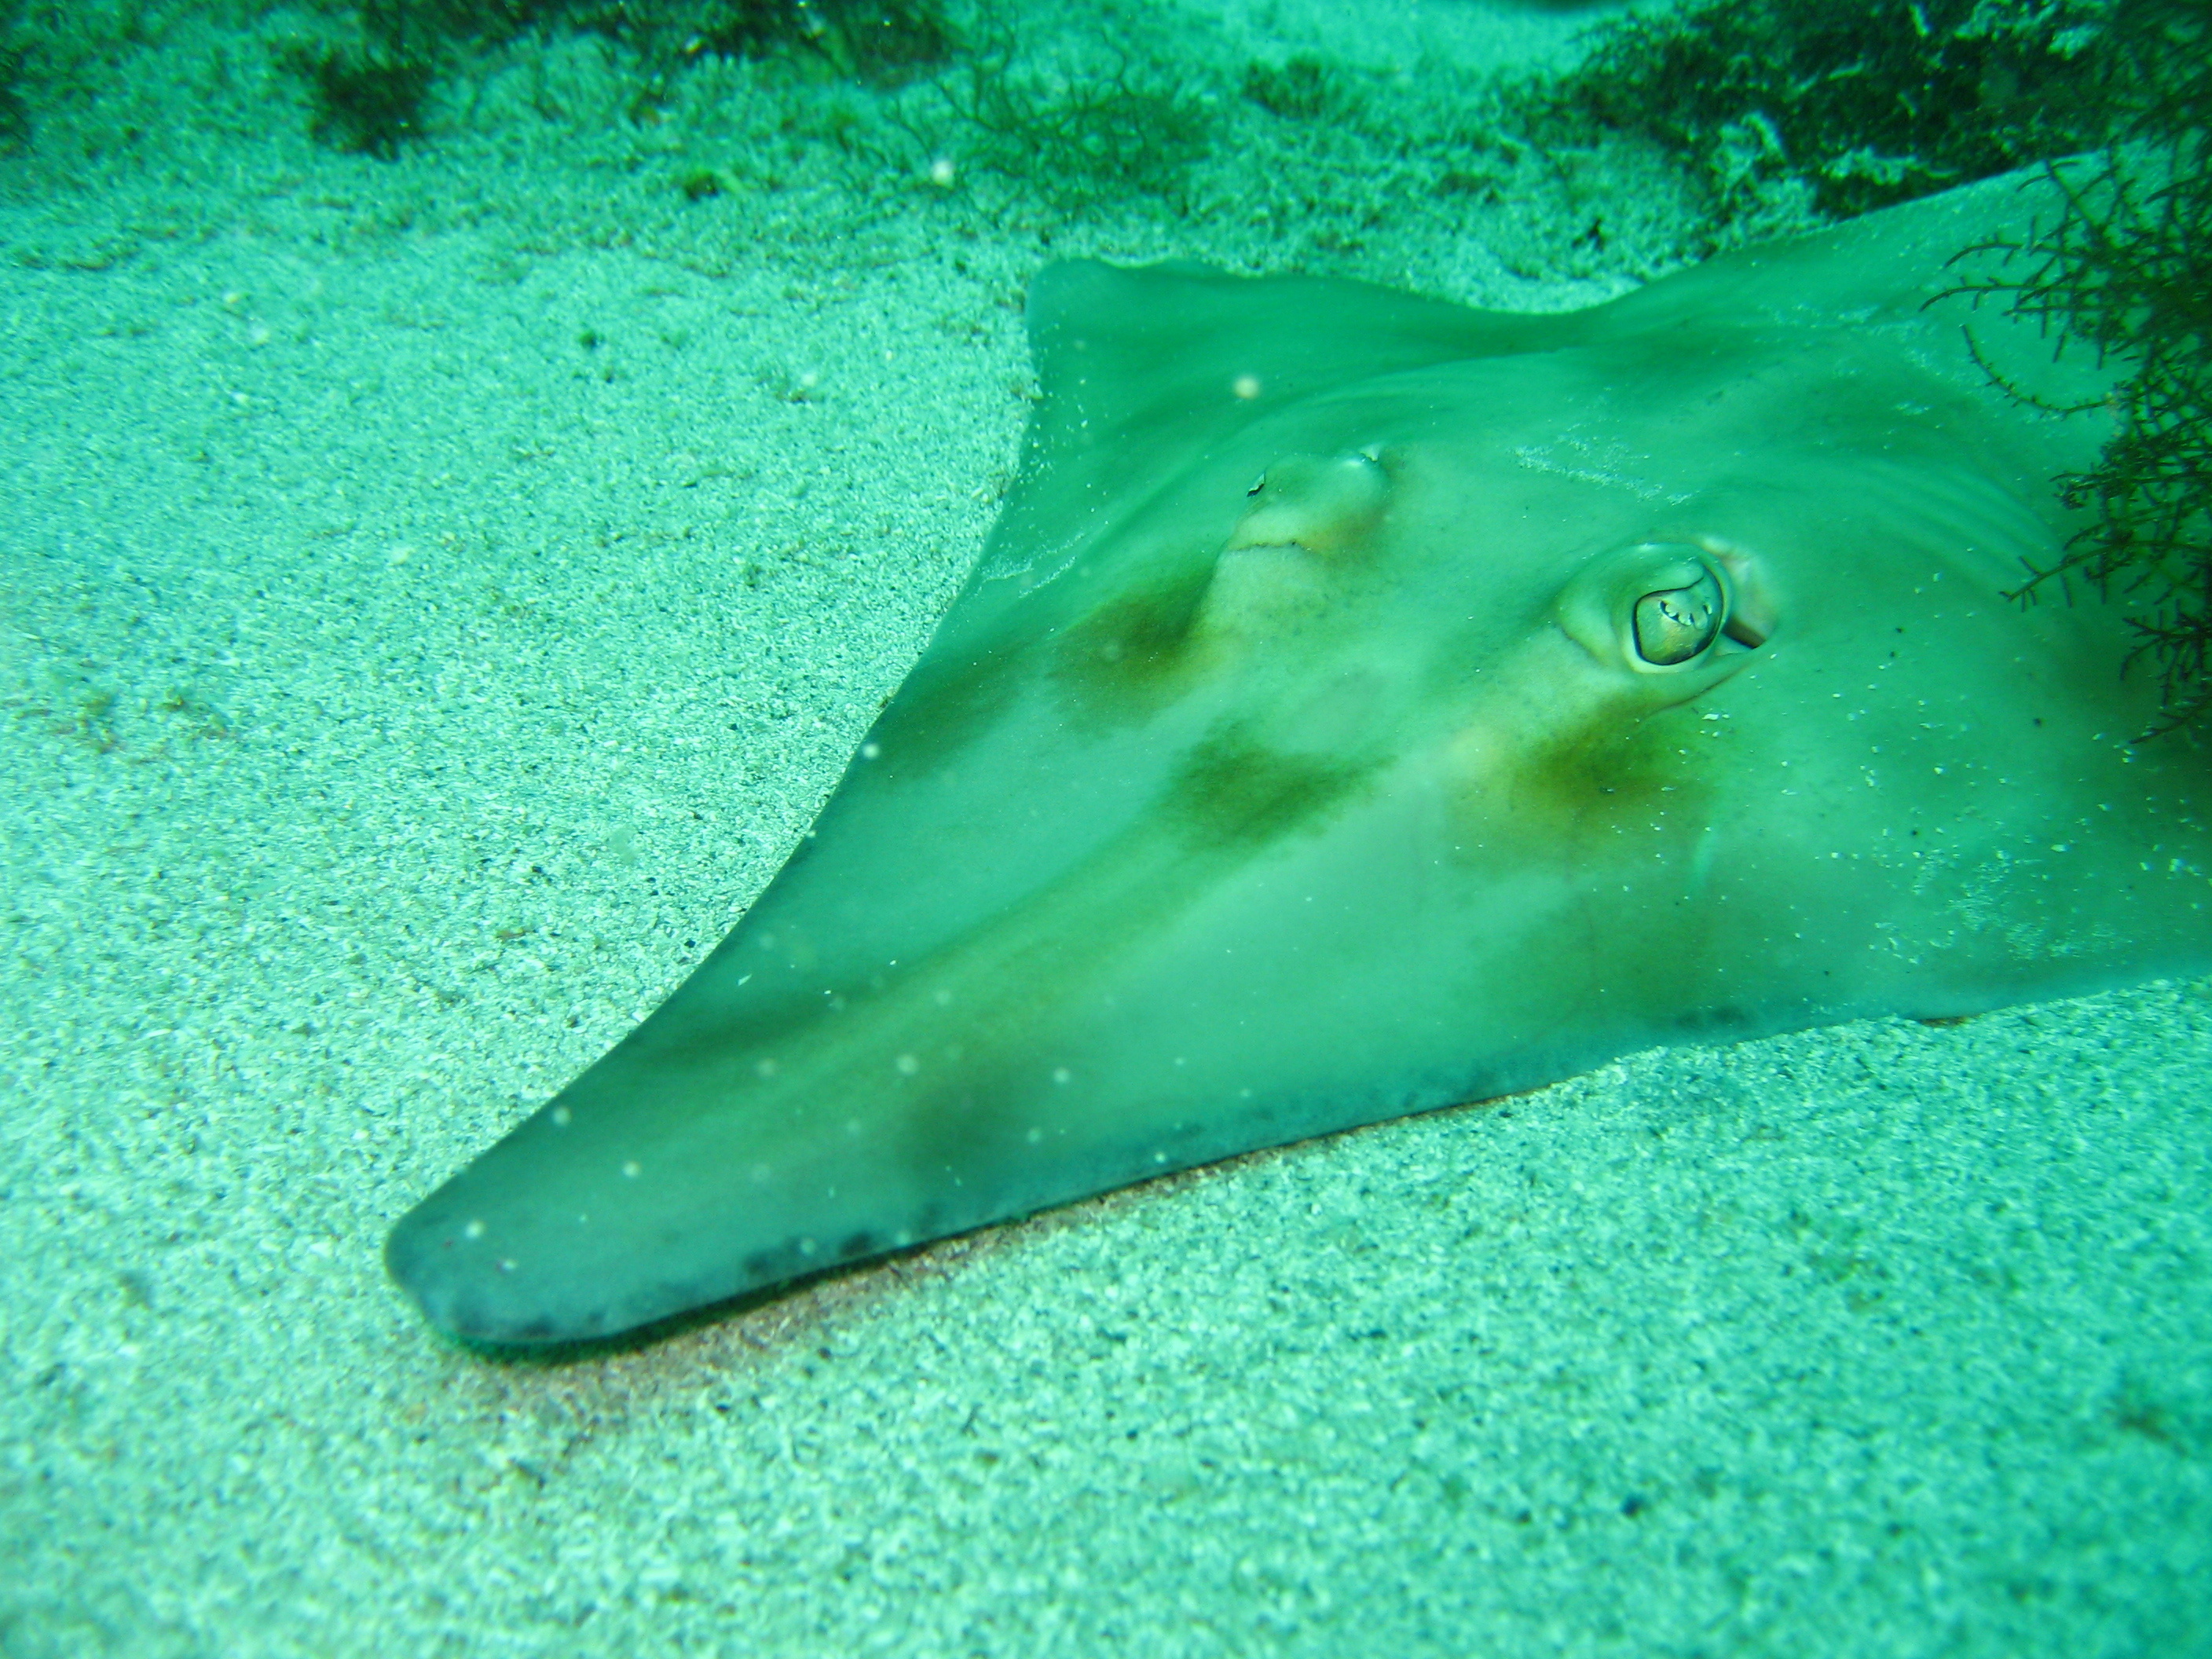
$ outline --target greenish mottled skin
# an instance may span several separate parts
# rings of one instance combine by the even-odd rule
[[[2130,744],[2155,714],[2149,690],[2121,678],[2124,629],[2101,605],[2020,607],[2003,593],[2069,533],[2048,480],[2094,454],[2100,421],[2055,421],[1994,392],[1962,343],[1963,301],[1924,307],[1954,251],[2023,222],[2041,198],[2008,179],[1687,271],[1609,306],[1559,318],[1489,315],[1352,283],[1063,264],[1038,277],[1030,308],[1045,389],[1021,483],[975,575],[798,854],[689,982],[611,1054],[398,1224],[387,1260],[436,1324],[471,1340],[580,1340],[1238,1151],[1543,1083],[1637,1048],[1887,1013],[1950,1015],[2203,963],[2212,951],[2203,751],[2185,737]],[[1973,319],[1981,355],[2045,396],[2094,396],[2102,383],[2000,317]]]

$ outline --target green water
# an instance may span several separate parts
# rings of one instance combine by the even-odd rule
[[[685,976],[780,866],[978,554],[1032,404],[1019,296],[1042,264],[1067,255],[1341,274],[1505,309],[1603,300],[1730,238],[1801,228],[1822,209],[1805,176],[1771,170],[1719,210],[1698,154],[1543,134],[1483,101],[1488,70],[1566,61],[1602,7],[1166,8],[1006,14],[1011,43],[961,14],[951,46],[775,34],[754,59],[686,47],[707,14],[653,13],[665,35],[573,28],[439,36],[421,104],[385,141],[332,125],[314,66],[365,49],[348,12],[118,4],[0,17],[24,48],[0,168],[0,1653],[25,1654],[2184,1655],[2212,1650],[2212,1002],[2182,979],[1940,1026],[1887,1019],[1722,1048],[1658,1049],[1498,1106],[1405,1121],[1195,1173],[836,1278],[634,1346],[519,1363],[443,1342],[385,1279],[378,1253],[392,1219],[599,1055]]]

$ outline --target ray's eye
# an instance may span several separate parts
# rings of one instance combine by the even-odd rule
[[[1721,633],[1726,617],[1726,599],[1719,581],[1709,569],[1690,585],[1646,593],[1636,604],[1632,616],[1636,652],[1644,661],[1660,667],[1686,663],[1710,647]]]

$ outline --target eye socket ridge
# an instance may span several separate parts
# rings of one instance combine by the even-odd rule
[[[1584,565],[1561,590],[1553,614],[1559,629],[1606,669],[1637,677],[1655,698],[1692,696],[1748,662],[1750,653],[1769,643],[1778,624],[1778,608],[1758,556],[1735,544],[1700,535],[1694,539],[1642,541],[1619,546]]]

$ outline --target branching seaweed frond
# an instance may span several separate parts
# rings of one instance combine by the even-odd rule
[[[2158,674],[2163,705],[2152,737],[2212,715],[2212,17],[2191,0],[2134,0],[2117,11],[2114,27],[2134,70],[2136,106],[2118,139],[2088,163],[2045,165],[2062,201],[2057,218],[2015,242],[1993,242],[1967,252],[2000,256],[1997,274],[1962,283],[1949,292],[2002,301],[2013,316],[2036,319],[2056,339],[2055,352],[2075,342],[2126,368],[2120,382],[2095,406],[2109,410],[2117,428],[2092,468],[2053,481],[2063,504],[2092,514],[2049,567],[2033,568],[2016,597],[2029,601],[2048,586],[2069,593],[2077,580],[2124,605],[2137,641],[2127,660]],[[1992,379],[2023,400],[2040,404],[1992,372]]]

